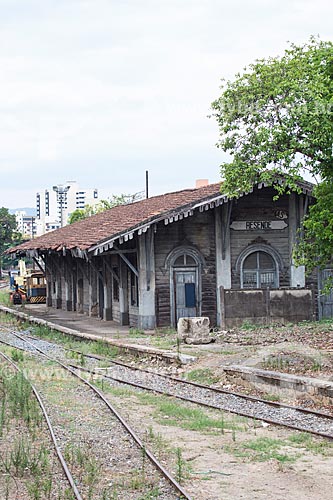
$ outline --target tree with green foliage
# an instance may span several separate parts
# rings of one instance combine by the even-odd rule
[[[310,207],[308,216],[304,220],[299,243],[295,250],[295,258],[298,263],[306,265],[309,271],[313,270],[315,266],[324,267],[331,261],[333,254],[333,187],[332,180],[320,183],[315,189],[316,203]]]
[[[231,160],[221,164],[221,173],[224,180],[223,191],[233,198],[241,192],[249,192],[254,183],[262,181],[269,185],[275,185],[278,194],[292,190],[298,191],[297,183],[307,171],[319,185],[313,190],[317,201],[310,209],[305,219],[301,243],[295,253],[299,263],[306,264],[309,271],[318,265],[324,265],[333,255],[332,236],[333,204],[332,190],[333,186],[333,44],[311,36],[309,41],[302,46],[291,45],[282,56],[259,60],[245,69],[243,74],[237,74],[234,81],[223,81],[221,96],[212,103],[213,115],[217,120],[220,133],[218,147],[231,156]],[[285,180],[283,185],[276,183],[277,175],[280,179],[282,175]],[[318,243],[315,253],[312,248],[314,241]]]
[[[142,193],[134,193],[136,194],[125,195],[127,194],[114,195],[109,199],[100,200],[100,202],[93,206],[91,205],[86,205],[84,209],[77,209],[73,211],[68,220],[69,224],[73,224],[73,223],[91,216],[92,215],[108,210],[116,206],[131,203],[140,199]]]
[[[16,229],[17,225],[15,215],[10,214],[7,208],[2,207],[0,210],[0,277],[2,277],[2,268],[3,256],[2,258],[3,253],[13,242],[13,240],[16,235]]]

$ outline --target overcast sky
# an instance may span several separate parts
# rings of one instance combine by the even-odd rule
[[[145,169],[149,171],[151,195],[193,186],[196,178],[208,178],[210,182],[219,181],[219,165],[223,159],[222,152],[217,149],[218,129],[215,120],[207,118],[211,102],[218,97],[221,78],[232,79],[235,74],[257,58],[280,55],[288,47],[287,42],[303,43],[312,35],[319,34],[323,40],[332,39],[333,2],[328,0],[38,0],[0,0],[0,206],[11,208],[35,205],[35,192],[69,180],[77,180],[82,188],[98,188],[103,198],[113,194],[138,192],[144,189]]]

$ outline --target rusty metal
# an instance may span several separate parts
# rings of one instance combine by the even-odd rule
[[[153,372],[149,370],[140,368],[134,367],[123,362],[117,361],[101,356],[90,354],[83,354],[82,352],[62,347],[65,350],[73,351],[91,358],[101,360],[107,360],[113,364],[125,367],[129,369],[153,375],[183,384],[189,385],[214,392],[227,395],[236,396],[245,400],[262,403],[268,406],[279,408],[291,409],[306,414],[326,418],[333,421],[333,416],[324,412],[314,411],[304,408],[266,400],[253,396],[211,387],[207,385],[196,383],[198,382],[187,381],[179,378]],[[152,389],[146,386],[139,384],[122,380],[122,379],[108,375],[103,375],[103,377],[112,379],[118,382],[135,387],[146,390],[162,394],[205,407],[219,410],[224,409],[219,406],[198,401],[191,398],[170,393],[156,389]],[[274,425],[278,425],[326,438],[332,440],[332,435],[312,430],[305,429],[299,426],[287,423],[283,424],[282,422],[267,418],[255,417],[239,410],[235,410],[227,409],[228,412],[249,418],[254,418]],[[90,371],[86,368],[74,367],[83,371]],[[39,340],[35,338],[33,340]],[[97,372],[91,372],[97,374]]]
[[[71,368],[55,358],[53,358],[29,341],[15,332],[11,331],[12,335],[32,346],[36,351],[40,353],[48,359],[58,364],[93,390],[106,405],[109,409],[116,417],[132,437],[137,444],[144,452],[155,466],[164,476],[174,488],[185,500],[192,500],[192,498],[171,475],[157,459],[147,448],[132,428],[126,422],[119,413],[96,387],[78,374]]]
[[[309,410],[310,409],[267,400],[253,396],[217,388],[191,381],[168,375],[162,374],[146,369],[136,367],[120,361],[116,361],[110,358],[93,354],[86,354],[78,350],[66,348],[62,346],[62,349],[82,355],[86,357],[102,361],[107,361],[112,364],[124,367],[134,371],[136,371],[153,375],[169,380],[203,389],[209,390],[218,394],[223,394],[235,396],[246,400],[263,403],[269,406],[290,409],[296,410],[306,414],[325,417],[333,420],[333,416],[325,412]],[[40,340],[35,337],[28,335],[28,338],[35,340]],[[128,385],[136,385],[134,384],[128,383]],[[115,379],[115,380],[123,382],[121,380]],[[177,395],[172,397],[178,397]]]
[[[75,369],[87,372],[128,385],[178,399],[205,407],[221,411],[222,407],[220,406],[202,402],[188,397],[174,394],[154,388],[150,388],[141,384],[122,380],[122,379],[108,375],[102,374],[99,372],[71,364]],[[333,435],[311,430],[305,429],[299,426],[280,422],[272,419],[259,417],[254,417],[245,412],[227,409],[228,412],[249,418],[252,418],[275,425],[279,425],[285,427],[308,433],[333,440]],[[227,391],[222,391],[203,385],[190,382],[188,383],[215,392],[224,392],[229,395],[241,397],[246,400],[250,400],[256,402],[260,402],[268,405],[272,402],[250,396],[234,393]],[[333,421],[333,417],[327,413],[321,412],[316,412],[302,408],[283,404],[275,403],[275,406],[299,411],[303,413],[326,418]],[[179,379],[162,375],[164,377],[184,383],[183,379]],[[152,374],[152,373],[148,371],[146,372]]]
[[[76,485],[72,475],[63,456],[59,446],[58,446],[56,437],[49,417],[47,411],[41,398],[37,390],[33,384],[29,380],[24,373],[7,355],[0,351],[0,355],[9,363],[20,373],[22,374],[25,379],[30,385],[35,396],[39,404],[43,414],[49,430],[51,438],[53,442],[55,449],[57,455],[65,474],[70,485],[77,500],[83,500],[83,499]]]

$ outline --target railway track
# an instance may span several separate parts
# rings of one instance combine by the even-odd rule
[[[215,409],[226,411],[272,424],[279,425],[331,439],[333,439],[333,417],[325,413],[264,400],[255,397],[213,388],[200,384],[142,369],[123,363],[93,355],[79,353],[83,356],[90,359],[89,366],[83,367],[72,364],[71,369],[77,372],[89,372],[99,376],[111,383],[124,384],[170,396],[186,401]],[[32,349],[40,345],[54,353],[62,359],[66,359],[66,349],[50,342],[30,337]],[[99,369],[98,362],[102,360],[108,362],[110,366],[106,369]],[[12,336],[17,339],[14,346],[24,348],[18,343],[25,342],[12,332]]]
[[[9,346],[23,350],[43,358],[50,362],[55,363],[81,383],[72,390],[73,395],[78,392],[82,393],[83,409],[89,408],[90,399],[93,393],[93,400],[91,404],[91,410],[86,410],[89,414],[89,422],[88,431],[94,429],[96,435],[95,425],[99,423],[102,427],[101,431],[104,435],[104,441],[108,438],[113,441],[122,432],[131,437],[131,443],[128,444],[128,437],[122,436],[117,444],[112,443],[114,448],[127,454],[127,459],[120,460],[118,474],[122,473],[125,466],[124,462],[128,462],[130,456],[131,463],[126,464],[130,472],[134,470],[136,462],[142,464],[143,459],[150,461],[150,469],[148,478],[148,465],[143,468],[147,484],[152,482],[153,468],[158,476],[157,484],[160,491],[158,498],[172,500],[181,498],[191,500],[189,495],[149,450],[134,431],[104,396],[100,390],[62,361],[50,355],[50,348],[47,352],[35,343],[14,331],[7,331],[7,333],[0,332],[1,337],[0,342]],[[66,432],[65,427],[60,424],[59,416],[62,409],[58,407],[56,411],[49,411],[54,418],[57,422],[56,429],[51,430],[60,442]],[[47,396],[47,389],[50,383],[49,378],[45,384],[37,382],[42,386],[40,399],[44,401],[45,406],[52,407]],[[106,426],[110,426],[110,411],[117,424],[112,424],[112,432],[108,433]],[[126,489],[126,499],[138,498]],[[84,495],[75,497],[78,499],[90,498],[86,488]],[[137,449],[138,459],[133,458],[134,452],[134,445]],[[94,424],[91,416],[94,412],[98,415]],[[108,456],[106,461],[115,461],[116,457]],[[82,416],[76,413],[75,419],[82,421]],[[76,480],[74,472],[73,479],[82,484],[82,479]],[[66,415],[67,420],[74,415]],[[99,408],[103,402],[103,411]],[[71,393],[71,386],[69,386],[68,392]],[[52,347],[54,352],[55,345],[50,344]],[[94,439],[90,439],[91,447]],[[82,440],[77,435],[76,440]],[[67,449],[63,443],[61,447]],[[110,466],[107,470],[110,474]],[[3,335],[8,336],[5,340]],[[84,436],[83,441],[88,438]],[[79,496],[82,493],[78,491]],[[84,391],[82,387],[84,383]],[[100,496],[97,498],[105,498]]]
[[[57,439],[48,413],[44,404],[41,396],[34,385],[32,383],[31,386],[32,390],[37,400],[42,412],[49,431],[52,442],[54,446],[55,451],[60,463],[68,482],[70,488],[76,500],[83,500],[71,473],[67,463],[63,455]],[[4,353],[0,352],[1,357],[17,372],[22,374],[25,379],[28,380],[25,376],[21,369]]]

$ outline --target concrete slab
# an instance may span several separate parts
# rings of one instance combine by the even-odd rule
[[[72,329],[82,333],[92,334],[103,338],[116,339],[129,337],[129,332],[130,330],[128,326],[121,326],[112,321],[103,321],[98,318],[90,317],[86,315],[60,309],[55,309],[47,307],[45,304],[26,304],[20,311],[30,315],[64,327]]]
[[[280,372],[266,370],[240,365],[229,365],[227,366],[221,366],[224,371],[233,375],[238,375],[251,382],[268,384],[281,389],[291,389],[297,392],[303,392],[333,398],[333,382],[325,380],[301,376]]]

